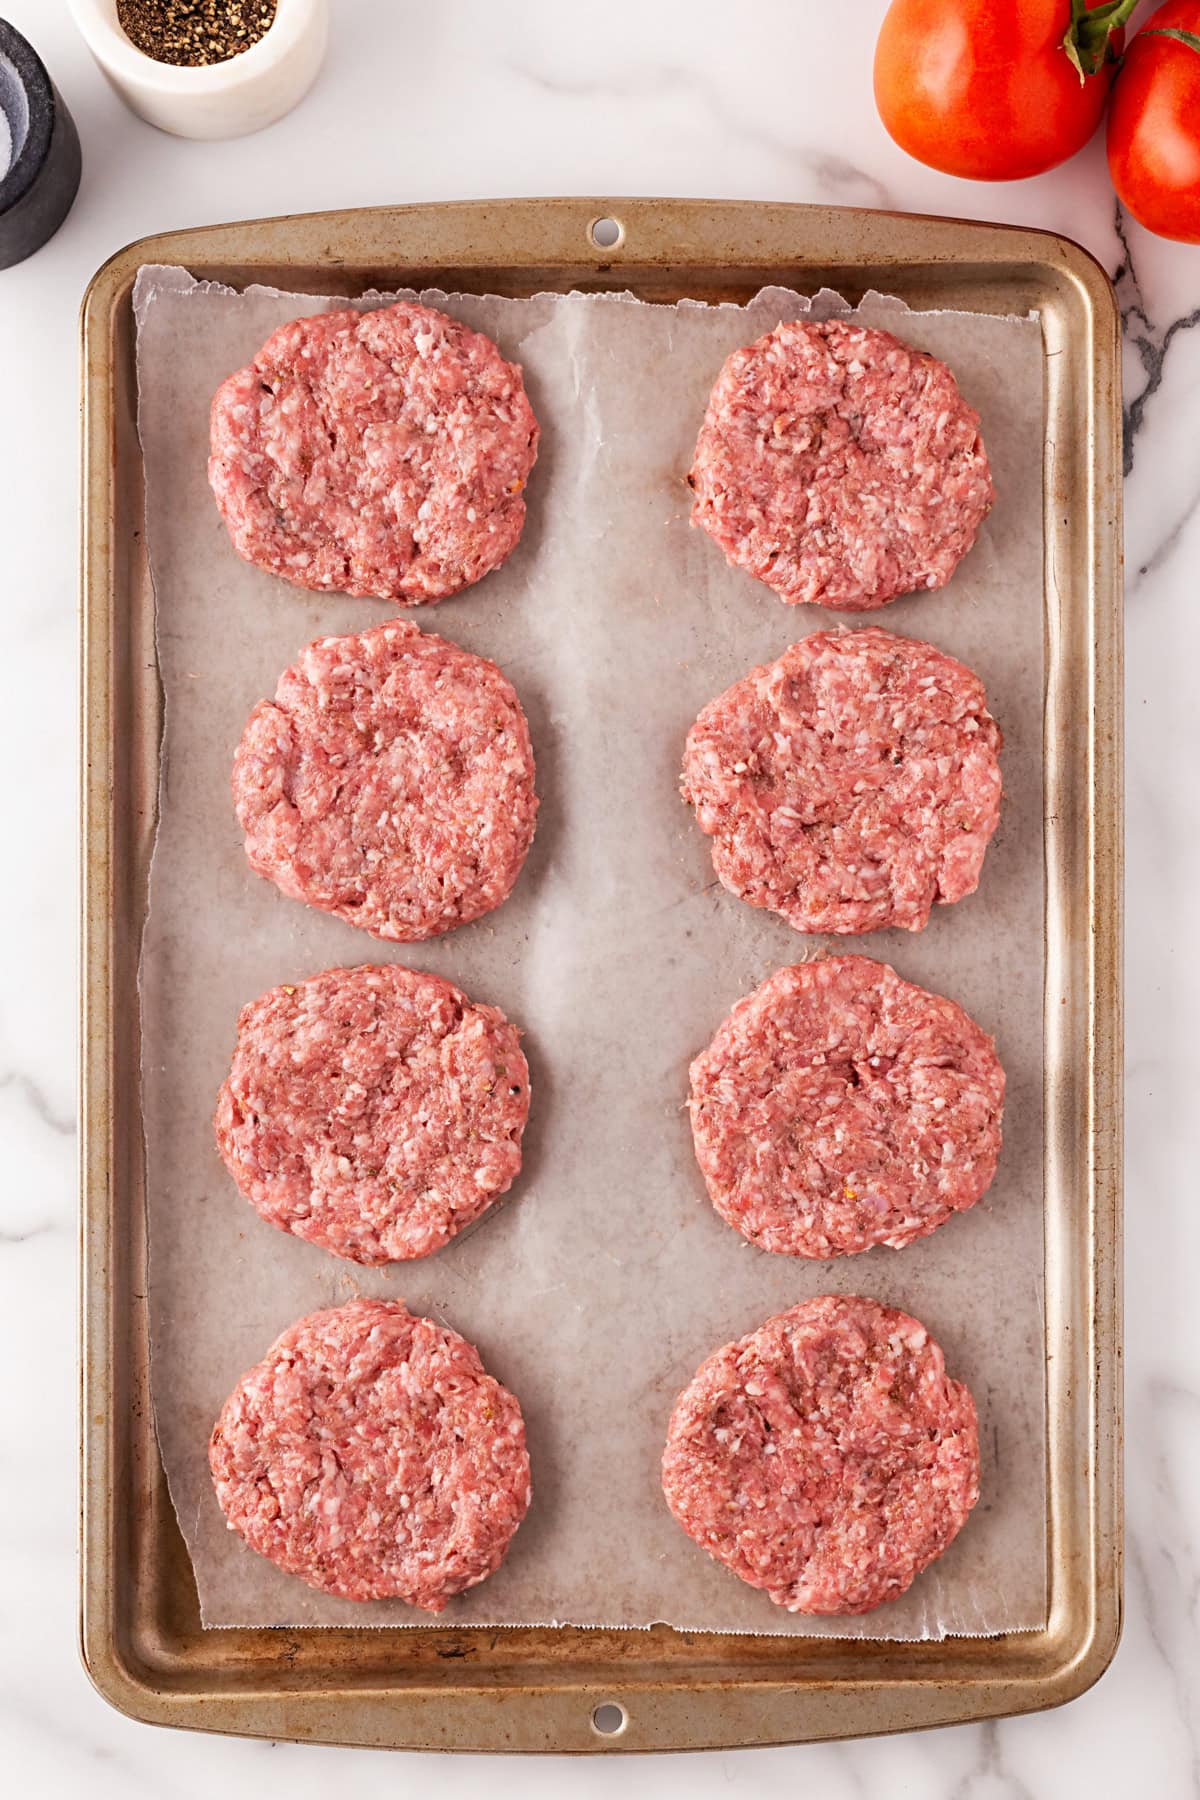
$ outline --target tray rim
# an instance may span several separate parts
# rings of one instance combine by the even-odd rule
[[[791,1742],[909,1728],[1046,1708],[1078,1695],[1102,1675],[1116,1650],[1121,1625],[1120,1211],[1121,733],[1119,317],[1108,276],[1084,249],[1053,233],[912,215],[774,203],[604,198],[481,201],[344,210],[159,233],[128,245],[106,261],[87,288],[81,315],[84,378],[81,660],[82,913],[81,936],[81,1648],[86,1670],[104,1699],[144,1722],[318,1741],[434,1748],[633,1751]],[[304,1663],[274,1671],[273,1682],[201,1681],[194,1649],[151,1637],[134,1645],[120,1610],[116,1507],[121,1425],[113,1406],[118,1299],[112,1282],[119,1200],[111,1184],[113,944],[118,869],[114,866],[112,636],[121,599],[116,582],[113,331],[141,263],[177,263],[267,280],[290,262],[320,268],[333,287],[378,264],[587,272],[593,285],[620,288],[688,265],[766,275],[782,264],[936,270],[964,265],[986,272],[1016,267],[1057,289],[1087,328],[1086,399],[1088,446],[1086,817],[1076,822],[1087,850],[1086,1063],[1071,1100],[1085,1115],[1086,1275],[1070,1358],[1088,1372],[1087,1441],[1081,1448],[1086,1543],[1045,1630],[996,1639],[952,1639],[935,1646],[791,1638],[792,1674],[758,1668],[743,1681],[712,1659],[685,1675],[659,1653],[663,1632],[557,1630],[580,1654],[504,1682],[501,1669],[449,1682],[441,1668],[402,1685],[362,1670],[340,1686],[322,1685]],[[629,1730],[604,1738],[586,1725],[591,1706],[610,1699],[634,1705]],[[600,251],[587,240],[592,221],[610,215],[626,224],[622,243]],[[612,1640],[632,1640],[651,1651],[640,1673],[612,1654]],[[1047,833],[1073,806],[1047,787]],[[379,1631],[284,1635],[364,1641]],[[929,1666],[929,1674],[897,1673],[906,1656]],[[1047,1289],[1055,1250],[1047,1239]]]

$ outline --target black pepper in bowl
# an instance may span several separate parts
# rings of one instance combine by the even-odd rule
[[[219,63],[241,54],[264,36],[275,20],[278,0],[117,0],[118,23],[135,47],[159,62],[196,67]]]

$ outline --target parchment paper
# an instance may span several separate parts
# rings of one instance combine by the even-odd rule
[[[1045,1620],[1041,1154],[1042,833],[1041,336],[1036,321],[907,312],[896,302],[869,296],[861,314],[947,359],[982,416],[999,498],[976,546],[946,591],[897,601],[872,620],[934,642],[978,669],[1005,734],[1003,816],[978,896],[936,913],[924,934],[880,933],[850,943],[964,1004],[997,1038],[1009,1078],[1005,1141],[998,1179],[984,1202],[921,1243],[818,1265],[751,1249],[713,1212],[693,1157],[685,1108],[688,1063],[736,1001],[774,968],[822,947],[716,885],[707,844],[676,793],[684,733],[705,701],[832,615],[784,605],[689,526],[685,475],[710,386],[727,352],[810,304],[792,293],[765,291],[747,309],[646,306],[626,297],[428,298],[493,336],[523,367],[543,434],[524,539],[507,566],[461,596],[410,616],[500,663],[530,716],[542,805],[535,847],[511,900],[488,919],[424,946],[392,947],[285,898],[247,868],[229,796],[230,761],[247,715],[308,640],[387,619],[386,603],[311,595],[244,565],[231,548],[205,482],[210,395],[281,321],[342,302],[198,286],[182,271],[144,270],[138,285],[140,420],[166,720],[161,807],[142,969],[153,1396],[164,1463],[209,1626],[429,1623],[399,1601],[359,1606],[323,1597],[256,1556],[225,1528],[206,1471],[207,1435],[228,1390],[293,1319],[360,1293],[398,1297],[463,1332],[522,1403],[528,1426],[535,1501],[500,1572],[447,1607],[444,1623],[577,1623],[908,1638],[1035,1628]],[[701,1553],[666,1512],[657,1469],[672,1401],[707,1353],[798,1300],[824,1291],[861,1292],[912,1311],[928,1325],[979,1403],[983,1498],[959,1540],[904,1598],[861,1619],[823,1623],[789,1616]],[[260,1222],[220,1165],[209,1123],[241,1005],[267,987],[337,965],[387,959],[441,972],[524,1027],[534,1089],[524,1171],[506,1205],[433,1260],[363,1271]]]

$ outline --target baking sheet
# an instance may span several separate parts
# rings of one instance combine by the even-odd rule
[[[832,616],[784,606],[688,527],[685,473],[709,386],[725,354],[808,302],[773,289],[745,308],[649,307],[622,297],[430,298],[492,335],[522,365],[544,433],[524,539],[508,565],[474,590],[413,617],[500,663],[521,694],[535,740],[542,808],[536,845],[512,899],[492,917],[426,946],[391,947],[287,900],[248,872],[228,797],[228,767],[246,715],[309,638],[380,621],[385,604],[305,594],[243,565],[231,549],[205,484],[208,403],[216,386],[282,320],[337,303],[253,289],[241,297],[159,269],[138,281],[140,418],[166,718],[162,803],[142,968],[153,1395],[163,1459],[209,1625],[427,1624],[399,1601],[360,1607],[318,1595],[256,1557],[225,1529],[206,1472],[207,1433],[227,1391],[292,1318],[360,1292],[399,1297],[462,1330],[521,1400],[528,1425],[535,1503],[499,1573],[449,1606],[441,1623],[570,1623],[909,1638],[1036,1628],[1045,1618],[1041,1162],[1043,871],[1042,867],[1041,340],[1037,322],[908,312],[872,296],[862,315],[947,358],[982,415],[1000,497],[977,545],[947,591],[898,601],[876,620],[934,641],[979,669],[1006,735],[1004,813],[979,896],[937,913],[925,934],[877,933],[854,944],[958,999],[997,1036],[1009,1079],[1005,1150],[996,1184],[981,1205],[921,1244],[818,1265],[767,1256],[743,1244],[708,1206],[683,1111],[687,1063],[735,1001],[773,968],[820,947],[715,885],[706,843],[676,796],[681,742],[698,708],[731,681]],[[858,1621],[789,1617],[705,1557],[672,1522],[656,1474],[672,1399],[709,1350],[799,1299],[823,1291],[868,1293],[923,1318],[980,1404],[984,1497],[960,1539],[903,1599]],[[506,1205],[434,1260],[363,1271],[263,1225],[235,1191],[214,1150],[209,1120],[241,1005],[267,986],[338,963],[392,959],[439,971],[523,1025],[535,1088],[524,1172]]]

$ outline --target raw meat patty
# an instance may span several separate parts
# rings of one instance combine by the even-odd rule
[[[518,367],[503,360],[493,341],[429,307],[404,302],[364,313],[342,311],[296,320],[274,331],[250,365],[227,378],[213,399],[209,480],[236,549],[248,561],[307,588],[378,597],[411,606],[439,600],[470,585],[504,562],[520,538],[525,516],[524,488],[535,460],[539,433]]]
[[[291,897],[337,915],[385,940],[412,941],[433,937],[494,910],[509,895],[532,841],[537,807],[532,750],[525,716],[510,684],[494,664],[401,620],[357,634],[316,640],[280,678],[274,702],[262,702],[252,711],[232,769],[234,801],[250,865]]]
[[[954,902],[976,890],[988,842],[997,826],[1002,785],[997,758],[1002,739],[976,674],[930,645],[870,627],[851,632],[818,631],[790,647],[776,662],[756,669],[703,709],[687,738],[682,787],[702,830],[713,838],[713,865],[723,885],[754,905],[774,910],[801,932],[859,933],[895,925],[915,932],[927,924],[933,902]]]
[[[234,1181],[265,1220],[338,1255],[366,1265],[428,1256],[481,1216],[518,1175],[530,1094],[528,1071],[516,1030],[497,1008],[474,1004],[451,982],[392,965],[328,970],[300,983],[271,989],[242,1010],[231,1071],[219,1094],[215,1123],[218,1148]]]
[[[690,1113],[696,1154],[715,1208],[727,1222],[764,1250],[817,1259],[858,1252],[880,1243],[900,1249],[977,1202],[995,1177],[1005,1081],[992,1039],[955,1003],[902,980],[891,967],[860,955],[842,955],[777,971],[734,1007],[707,1050],[692,1062]]]
[[[431,1612],[441,1612],[449,1598],[482,1581],[499,1566],[531,1500],[530,1473],[522,1413],[515,1397],[485,1372],[477,1351],[455,1332],[412,1314],[400,1302],[359,1299],[295,1322],[241,1380],[225,1403],[210,1440],[209,1459],[217,1497],[231,1529],[281,1569],[326,1592],[359,1601],[397,1597]]]
[[[941,588],[971,546],[995,496],[977,414],[964,402],[950,369],[932,356],[912,349],[887,332],[835,320],[817,323],[788,321],[728,358],[712,391],[689,479],[696,496],[691,519],[719,542],[729,560],[768,584],[788,603],[808,602],[842,610],[870,610],[909,590]]]
[[[862,1614],[898,1596],[956,1537],[979,1496],[977,1411],[967,1388],[946,1376],[942,1352],[916,1320],[864,1297],[822,1296],[799,1304],[707,1358],[673,1410],[663,1462],[663,1485],[668,1504],[685,1531],[715,1558],[788,1611],[818,1615]]]

